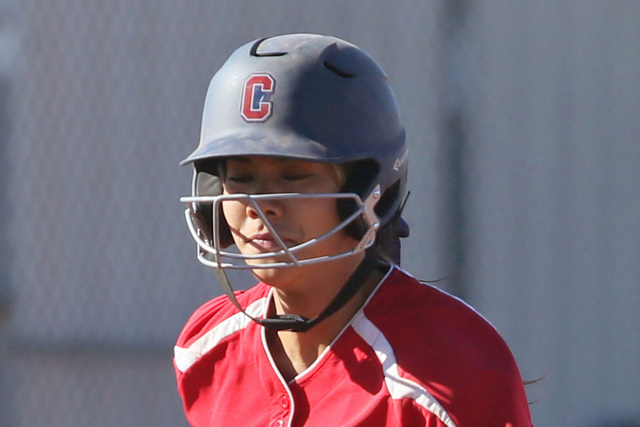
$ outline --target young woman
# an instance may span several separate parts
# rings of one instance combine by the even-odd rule
[[[257,40],[238,49],[212,79],[205,103],[200,145],[184,162],[194,165],[192,196],[185,198],[187,223],[198,245],[200,262],[213,268],[227,295],[213,299],[194,312],[177,341],[174,360],[180,393],[189,422],[194,426],[531,426],[522,380],[511,352],[494,328],[465,303],[417,280],[398,267],[398,238],[409,233],[400,215],[406,194],[407,154],[404,133],[393,94],[379,65],[358,47],[337,38],[307,34],[294,34]],[[225,272],[229,269],[250,269],[260,282],[246,292],[234,292]]]

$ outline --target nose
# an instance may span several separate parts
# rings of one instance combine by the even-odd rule
[[[274,218],[281,217],[284,211],[281,200],[269,199],[265,199],[263,200],[255,200],[247,204],[246,213],[249,218],[256,219],[261,217],[257,210],[259,210],[268,218]]]
[[[283,200],[274,198],[265,198],[267,199],[254,200],[247,204],[247,216],[254,219],[260,217],[258,209],[268,218],[281,217],[284,211]],[[252,194],[257,195],[267,195],[277,193],[281,193],[282,189],[278,187],[268,180],[263,180],[257,185]]]

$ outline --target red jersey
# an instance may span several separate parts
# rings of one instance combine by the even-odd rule
[[[215,298],[198,309],[187,323],[177,342],[174,361],[179,389],[188,421],[195,427],[226,426],[322,426],[443,426],[480,427],[532,425],[526,397],[519,370],[507,345],[495,329],[482,317],[464,302],[431,286],[419,282],[395,266],[381,282],[365,304],[332,343],[311,366],[288,383],[281,377],[267,346],[264,328],[239,312],[225,296]],[[265,316],[271,297],[271,287],[261,283],[247,291],[238,293],[237,298],[252,316]]]

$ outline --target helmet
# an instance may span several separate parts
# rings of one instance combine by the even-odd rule
[[[212,78],[205,100],[199,146],[181,164],[193,164],[192,196],[180,198],[188,207],[185,214],[191,233],[198,245],[200,262],[214,268],[229,297],[235,302],[223,268],[268,268],[326,261],[371,248],[378,234],[386,239],[389,230],[396,234],[409,234],[406,225],[400,218],[407,182],[407,152],[404,130],[393,93],[384,72],[374,59],[354,45],[338,38],[313,34],[290,34],[254,40],[237,49]],[[253,206],[278,241],[277,234],[259,208],[259,199],[270,197],[330,197],[338,199],[338,210],[343,222],[325,235],[289,249],[279,240],[281,249],[272,253],[248,256],[226,250],[233,242],[220,208],[222,201],[242,199]],[[223,195],[219,167],[221,158],[247,155],[275,156],[342,165],[347,174],[341,193],[315,194]],[[352,251],[311,259],[298,259],[297,252],[343,229],[359,241]],[[277,255],[283,262],[257,264],[246,264],[239,261]]]
[[[189,205],[187,220],[201,251],[200,261],[217,268],[250,268],[243,265],[222,262],[220,255],[230,255],[220,251],[232,243],[228,229],[214,205],[220,204],[222,191],[215,160],[229,156],[252,155],[278,156],[339,164],[353,164],[342,192],[341,213],[346,220],[356,211],[360,214],[341,226],[360,238],[370,229],[374,229],[356,250],[361,250],[373,243],[376,230],[395,224],[406,191],[407,171],[407,152],[405,136],[395,99],[383,70],[370,56],[354,45],[334,37],[311,34],[291,34],[255,40],[237,49],[211,80],[205,101],[199,147],[180,164],[194,164],[192,196],[181,199]],[[292,252],[284,248],[295,265],[299,264]],[[354,194],[358,197],[347,197],[343,194]]]

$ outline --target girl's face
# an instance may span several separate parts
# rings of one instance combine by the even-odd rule
[[[338,193],[342,185],[337,170],[333,165],[328,164],[268,156],[243,156],[226,159],[223,183],[224,194],[230,195],[238,193],[251,195],[277,193]],[[331,198],[302,199],[260,200],[258,204],[265,216],[287,247],[292,247],[323,235],[340,223],[336,200]],[[224,201],[222,209],[236,245],[242,254],[257,254],[281,249],[273,235],[253,207],[247,201]],[[357,242],[343,231],[337,233],[318,244],[306,248],[297,255],[299,259],[336,254],[352,249]],[[284,257],[280,259],[252,260],[248,262],[253,263],[283,261]],[[254,270],[254,274],[259,275],[262,270]]]

